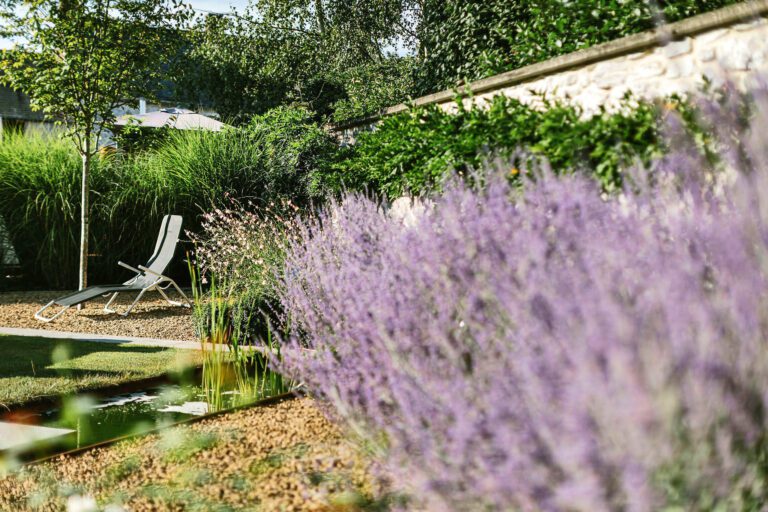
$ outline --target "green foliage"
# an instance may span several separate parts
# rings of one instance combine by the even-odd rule
[[[420,91],[425,94],[438,89],[453,87],[460,80],[475,80],[544,60],[652,28],[662,22],[672,22],[735,3],[740,0],[670,0],[658,3],[641,0],[546,0],[535,2],[515,0],[426,0],[422,22],[419,28],[421,64]]]
[[[522,44],[513,37],[518,31],[517,27],[526,20],[526,2],[517,0],[477,0],[473,1],[451,0],[425,0],[422,23],[419,28],[420,62],[419,93],[427,94],[443,88],[453,87],[458,79],[472,80],[490,75],[487,62],[503,57],[511,60],[514,51],[513,46]]]
[[[76,283],[76,267],[79,256],[78,247],[80,158],[72,144],[63,138],[49,137],[39,134],[27,136],[12,134],[4,137],[0,145],[0,213],[23,269],[28,276],[37,276],[36,282],[58,287],[73,287]],[[104,189],[103,173],[96,172],[92,183],[98,189]]]
[[[133,153],[141,151],[154,150],[158,148],[167,138],[169,134],[173,129],[166,126],[159,128],[146,128],[141,126],[138,121],[134,118],[126,125],[114,133],[113,139],[119,149],[124,152]]]
[[[32,108],[65,125],[82,159],[80,210],[81,214],[81,231],[79,257],[79,288],[87,286],[90,232],[90,181],[91,159],[97,152],[102,133],[114,125],[116,109],[136,102],[140,96],[152,97],[162,77],[161,64],[175,53],[179,40],[177,32],[190,17],[191,12],[181,0],[85,0],[70,2],[55,0],[39,0],[25,3],[23,8],[16,8],[16,2],[4,2],[0,17],[4,30],[16,38],[17,46],[0,57],[0,83],[29,94]]]
[[[10,243],[7,236],[7,233],[3,224],[0,220],[0,271],[8,264],[7,259],[9,259],[8,255],[10,254]]]
[[[15,9],[13,5],[0,13],[5,29],[18,39],[16,50],[5,52],[0,60],[2,83],[30,95],[32,108],[43,112],[49,117],[64,122],[76,137],[82,154],[93,136],[110,127],[117,108],[136,102],[139,97],[152,97],[162,78],[161,64],[176,52],[179,40],[175,33],[188,20],[191,13],[180,0],[88,0],[73,2],[60,2],[56,0],[26,1],[24,9]]]
[[[334,139],[319,125],[312,118],[312,113],[305,108],[293,106],[273,109],[265,114],[253,117],[248,125],[241,130],[247,143],[259,156],[252,173],[255,181],[250,184],[261,193],[261,198],[273,200],[278,198],[291,201],[295,204],[304,205],[318,193],[313,187],[313,175],[316,169],[324,167],[329,159],[334,158],[337,145]],[[257,193],[249,196],[259,198]]]
[[[227,204],[228,198],[248,199],[260,204],[282,199],[286,199],[298,204],[306,204],[311,198],[311,174],[336,149],[332,139],[312,120],[309,112],[301,107],[280,107],[261,116],[255,116],[248,125],[218,133],[203,131],[172,131],[156,151],[145,152],[133,158],[125,156],[118,161],[123,185],[119,190],[120,197],[115,203],[129,206],[153,196],[152,211],[160,213],[158,208],[169,211],[176,205],[187,205],[201,209]]]
[[[279,276],[284,265],[286,249],[290,242],[298,236],[300,229],[297,218],[298,208],[290,203],[277,204],[259,208],[250,203],[247,207],[233,200],[231,205],[204,215],[200,231],[188,234],[194,245],[195,264],[202,275],[202,280],[211,282],[211,292],[216,291],[224,298],[227,323],[245,344],[263,344],[271,335],[271,329],[278,324],[282,311],[277,291]],[[198,333],[210,333],[212,321],[211,308],[195,308],[196,329]]]
[[[116,264],[118,260],[142,264],[151,252],[162,216],[171,213],[184,215],[186,229],[196,231],[203,211],[228,204],[230,198],[248,199],[260,205],[287,199],[300,205],[311,201],[312,175],[335,150],[335,144],[317,124],[311,122],[309,112],[300,108],[282,108],[256,118],[246,126],[217,133],[198,131],[172,131],[158,149],[134,154],[119,153],[95,158],[92,176],[93,199],[91,277],[98,282],[119,282],[127,277]],[[77,284],[79,185],[80,161],[75,148],[65,139],[53,135],[11,136],[0,141],[0,217],[4,221],[28,282],[58,289],[70,289]],[[186,264],[180,261],[175,270],[177,277],[186,275]]]
[[[231,122],[239,124],[254,114],[260,114],[279,105],[303,100],[311,106],[328,101],[311,93],[319,79],[320,69],[311,63],[317,47],[316,37],[299,28],[307,22],[302,19],[295,19],[293,14],[268,11],[263,23],[254,21],[247,13],[242,16],[206,16],[190,35],[189,48],[184,66],[177,71],[183,95],[202,96],[202,100],[209,100],[216,111]],[[281,30],[282,24],[290,24],[290,29]],[[287,19],[279,19],[281,14]]]
[[[202,385],[207,401],[214,410],[221,410],[225,403],[225,384],[230,380],[238,392],[238,402],[243,403],[289,392],[294,384],[271,369],[271,357],[281,358],[280,348],[268,324],[265,337],[255,339],[249,321],[236,318],[237,314],[247,312],[247,306],[243,304],[244,296],[222,286],[214,278],[206,289],[199,273],[199,269],[190,262],[189,269],[191,275],[194,298],[194,316],[203,355],[203,366]]]
[[[302,103],[322,117],[330,116],[337,102],[342,101],[346,117],[375,112],[391,101],[400,102],[411,90],[399,91],[406,74],[398,74],[397,85],[389,83],[389,91],[378,85],[376,91],[366,92],[353,82],[348,88],[346,82],[362,76],[368,81],[384,84],[390,72],[400,70],[402,60],[392,56],[391,48],[407,37],[408,23],[402,22],[407,2],[397,0],[254,0],[245,12],[205,17],[190,34],[185,63],[177,69],[182,97],[189,101],[211,100],[216,111],[235,124],[280,105]]]
[[[346,97],[336,102],[333,106],[333,118],[336,123],[377,113],[386,108],[405,101],[414,89],[416,72],[416,59],[409,57],[403,58],[390,58],[378,63],[362,65],[352,68],[341,74],[340,80],[344,87]]]
[[[557,172],[586,169],[594,173],[606,189],[613,189],[621,183],[620,168],[636,158],[646,162],[661,150],[658,135],[656,108],[644,102],[622,113],[601,112],[590,118],[585,118],[579,108],[557,103],[547,103],[547,108],[538,110],[506,97],[498,96],[486,107],[466,107],[458,100],[456,113],[449,113],[434,105],[412,109],[400,114],[384,118],[373,131],[360,134],[354,147],[348,149],[344,159],[323,175],[323,185],[332,190],[370,188],[380,191],[389,197],[396,197],[406,192],[420,194],[435,190],[452,170],[465,174],[491,156],[513,156],[519,150],[526,150],[532,158],[545,157]]]

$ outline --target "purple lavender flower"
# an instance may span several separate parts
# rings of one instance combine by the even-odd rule
[[[396,482],[428,510],[650,510],[676,504],[689,508],[747,508],[764,502],[768,381],[768,211],[768,102],[758,93],[752,126],[718,126],[722,160],[714,163],[686,145],[632,180],[633,189],[618,197],[602,198],[597,184],[581,176],[556,177],[542,172],[519,193],[500,174],[492,174],[482,191],[455,182],[414,227],[405,228],[369,199],[351,195],[308,224],[289,250],[280,295],[294,330],[284,349],[283,369],[301,378],[317,396],[332,404],[335,413],[378,448]],[[710,119],[728,119],[730,104],[701,106]]]

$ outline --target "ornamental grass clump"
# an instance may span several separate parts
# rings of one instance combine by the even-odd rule
[[[227,206],[204,214],[199,233],[186,232],[195,246],[194,259],[189,261],[194,297],[193,315],[203,354],[203,387],[208,401],[214,410],[221,410],[226,405],[227,381],[231,379],[242,403],[287,392],[294,386],[290,380],[285,380],[268,366],[270,357],[280,358],[280,349],[273,334],[273,322],[280,310],[275,291],[277,275],[282,267],[285,249],[289,239],[295,236],[296,222],[293,217],[299,209],[289,201],[257,208],[252,202],[243,203],[226,196]]]
[[[768,127],[768,102],[762,92],[753,104],[751,129],[730,123],[716,143],[721,157],[716,166],[691,144],[674,143],[675,152],[642,172],[635,172],[631,189],[619,196],[601,197],[600,185],[581,175],[558,176],[542,170],[520,190],[507,182],[505,171],[490,171],[483,189],[455,182],[414,227],[405,228],[369,199],[352,195],[303,227],[303,235],[288,251],[280,296],[294,332],[284,343],[283,369],[302,379],[312,391],[377,448],[396,483],[427,510],[650,510],[679,506],[688,509],[757,509],[766,502],[768,374],[768,151],[763,139]],[[731,113],[726,102],[708,109],[719,128]]]
[[[225,208],[217,208],[202,216],[201,228],[198,233],[187,232],[195,247],[194,259],[195,273],[199,271],[201,292],[195,301],[198,306],[195,315],[198,332],[203,336],[211,329],[213,318],[208,302],[214,300],[220,303],[220,313],[227,317],[230,327],[240,333],[241,343],[253,344],[271,342],[271,322],[277,318],[280,306],[276,293],[277,279],[282,267],[288,241],[297,236],[298,222],[295,218],[300,209],[288,200],[259,207],[250,202],[241,203],[229,197]],[[203,286],[208,289],[208,293],[202,293]]]

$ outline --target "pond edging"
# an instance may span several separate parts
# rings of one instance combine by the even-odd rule
[[[51,462],[60,457],[76,457],[94,449],[111,446],[117,443],[160,433],[170,428],[194,424],[206,420],[247,409],[271,406],[282,402],[299,398],[306,395],[302,389],[292,391],[246,404],[241,405],[202,415],[192,417],[139,433],[121,436],[87,446],[40,457],[22,462],[22,467],[38,465],[47,462]]]

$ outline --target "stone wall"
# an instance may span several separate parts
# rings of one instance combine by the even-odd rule
[[[727,79],[742,89],[750,87],[761,74],[768,77],[768,0],[756,0],[738,4],[661,27],[655,30],[633,35],[471,83],[464,88],[471,98],[464,101],[484,103],[496,95],[502,94],[535,106],[541,105],[541,95],[573,102],[583,107],[587,116],[604,106],[609,109],[616,106],[628,90],[639,98],[651,99],[698,90],[708,80],[715,86],[720,85]],[[378,117],[353,121],[333,128],[343,144],[353,143],[357,133],[374,127]],[[455,90],[447,90],[413,100],[414,105],[437,104],[447,109],[454,109]],[[405,104],[388,108],[382,115],[391,115],[406,109]]]
[[[582,106],[587,114],[595,112],[602,106],[612,109],[629,90],[637,97],[651,99],[678,93],[697,91],[707,80],[717,87],[728,80],[743,89],[752,86],[759,75],[768,76],[768,18],[759,19],[709,31],[670,42],[664,45],[591,64],[478,95],[473,100],[481,102],[501,93],[533,105],[540,104],[542,93],[549,98],[565,99]]]

